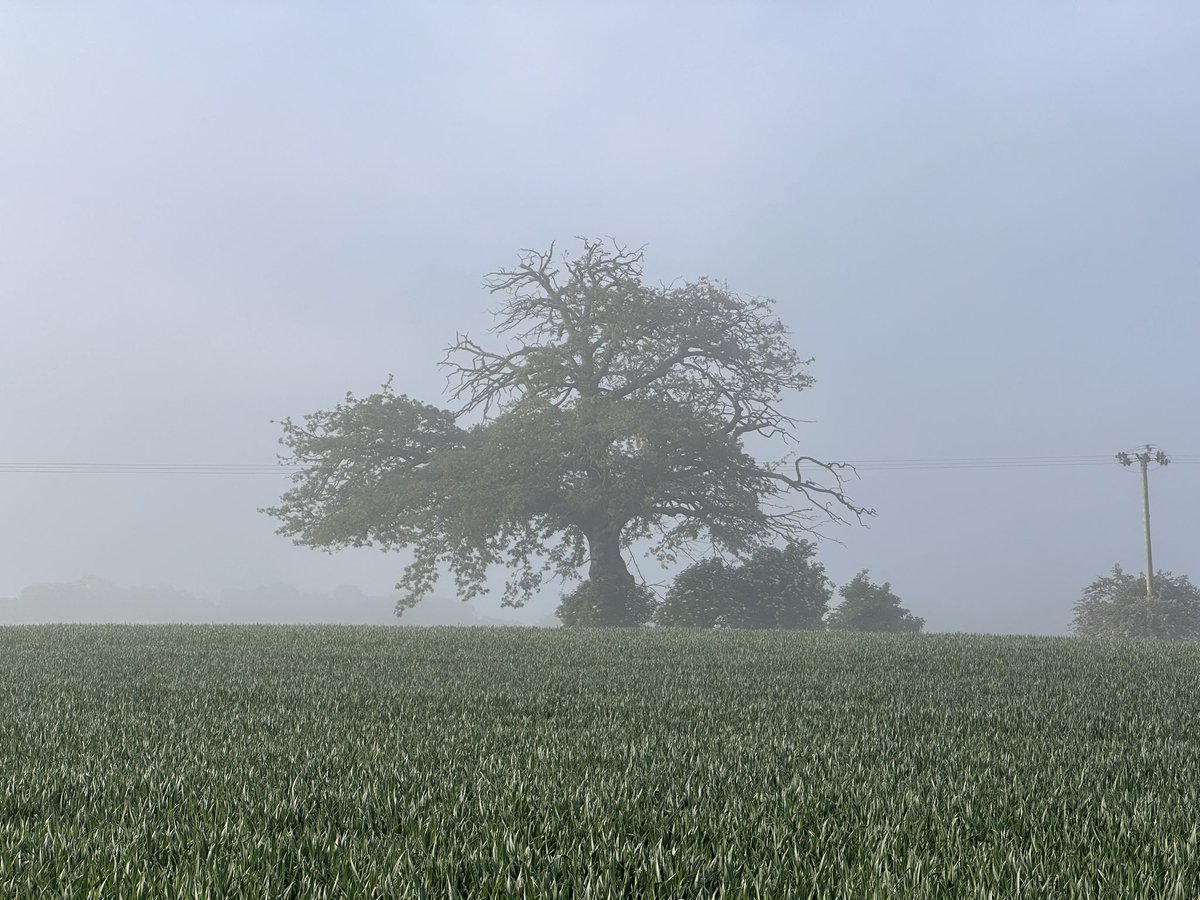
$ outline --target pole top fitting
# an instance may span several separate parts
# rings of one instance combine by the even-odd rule
[[[1164,451],[1151,445],[1147,444],[1135,451],[1123,451],[1116,454],[1116,461],[1126,467],[1133,465],[1135,461],[1144,465],[1154,462],[1161,466],[1166,466],[1170,463],[1170,459]]]

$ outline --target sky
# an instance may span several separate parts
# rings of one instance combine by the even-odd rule
[[[645,247],[648,281],[716,277],[744,296],[772,297],[816,383],[789,401],[806,453],[846,461],[1059,457],[1058,465],[862,468],[850,494],[879,513],[867,525],[826,528],[819,556],[838,585],[866,567],[936,631],[1066,633],[1081,588],[1113,566],[1143,568],[1139,478],[1110,457],[1149,442],[1176,459],[1151,475],[1155,566],[1200,579],[1200,421],[1195,414],[1200,332],[1200,6],[1157,2],[867,3],[43,3],[9,0],[0,9],[0,597],[38,583],[97,578],[124,585],[168,585],[207,600],[272,584],[332,595],[340,585],[383,598],[402,572],[404,554],[295,548],[262,513],[289,484],[283,475],[32,471],[28,466],[61,463],[269,465],[275,460],[280,419],[330,407],[347,393],[368,394],[391,375],[399,391],[448,406],[438,362],[458,331],[485,339],[495,301],[481,286],[485,273],[516,262],[519,250],[589,234]],[[526,624],[545,620],[558,601],[551,588],[522,611],[503,611],[494,597],[473,603],[480,617]],[[671,575],[640,561],[651,581]]]

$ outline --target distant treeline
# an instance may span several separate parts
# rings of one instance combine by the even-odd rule
[[[239,624],[272,623],[286,624],[473,625],[512,624],[504,621],[482,617],[474,607],[456,600],[433,598],[397,618],[394,612],[394,596],[371,596],[352,586],[341,586],[329,593],[306,591],[288,584],[224,590],[216,604],[166,584],[155,587],[121,586],[101,578],[89,577],[70,583],[40,583],[24,588],[16,598],[0,598],[0,625],[61,623],[202,624]]]

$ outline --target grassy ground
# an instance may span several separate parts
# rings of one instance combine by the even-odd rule
[[[0,897],[708,897],[1200,897],[1200,646],[1042,638],[738,633],[179,626],[0,628]]]

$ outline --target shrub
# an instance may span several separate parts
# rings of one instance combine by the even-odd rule
[[[790,543],[783,548],[768,547],[758,550],[743,565],[735,566],[714,558],[698,562],[678,575],[655,617],[656,623],[662,625],[701,627],[820,629],[832,592],[832,587],[822,565],[814,560],[815,546],[807,541]]]
[[[869,580],[869,571],[864,569],[838,591],[844,601],[827,616],[827,624],[831,629],[870,632],[919,633],[925,624],[924,619],[916,616],[901,605],[901,599],[893,593],[889,581],[877,586]]]
[[[1076,634],[1089,637],[1195,639],[1200,637],[1200,589],[1185,576],[1177,576],[1167,572],[1156,572],[1152,580],[1153,596],[1147,598],[1144,574],[1125,573],[1119,565],[1086,587],[1080,600],[1075,604],[1073,627]]]

